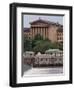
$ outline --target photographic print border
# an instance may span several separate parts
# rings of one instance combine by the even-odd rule
[[[10,67],[10,79],[9,83],[10,81],[10,86],[15,87],[20,87],[29,86],[33,86],[48,85],[52,85],[56,84],[54,85],[59,84],[68,84],[72,83],[72,7],[70,6],[62,6],[52,5],[48,5],[34,4],[20,3],[13,3],[11,4],[10,5],[10,65],[9,63]],[[69,45],[70,43],[69,48],[70,52],[69,53],[69,72],[70,70],[69,75],[69,80],[63,81],[55,81],[49,82],[51,81],[47,82],[42,82],[28,83],[19,83],[17,84],[16,80],[17,82],[17,72],[16,67],[17,69],[17,64],[16,59],[17,59],[16,55],[17,51],[16,49],[17,45],[16,41],[17,39],[17,34],[16,30],[17,26],[16,27],[17,23],[17,17],[16,19],[17,11],[17,7],[27,7],[36,8],[51,9],[69,10],[69,16],[70,20],[69,29],[69,36],[70,34],[69,41]]]

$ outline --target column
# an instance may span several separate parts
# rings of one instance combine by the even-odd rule
[[[41,35],[43,38],[42,31],[42,26],[41,29]]]
[[[34,27],[34,38],[36,34],[36,27]]]
[[[31,32],[32,38],[33,40],[33,27],[31,27],[31,30],[32,34]]]
[[[37,35],[38,33],[38,26],[37,28]]]
[[[39,30],[38,34],[40,34],[40,28],[39,26]]]
[[[39,26],[38,29],[38,33],[36,34],[39,34]]]
[[[48,38],[48,28],[46,28],[46,38]]]
[[[35,29],[35,37],[37,34],[37,26]]]
[[[40,31],[40,26],[39,29],[39,34],[41,34]]]
[[[42,35],[44,39],[43,33],[44,29],[43,31],[43,26],[42,29]]]
[[[46,37],[46,31],[44,26],[44,40]]]
[[[45,39],[46,37],[46,26],[45,28]]]
[[[34,26],[33,28],[33,39],[34,37]]]

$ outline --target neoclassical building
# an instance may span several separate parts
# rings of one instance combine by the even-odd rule
[[[40,34],[43,38],[44,39],[48,38],[48,39],[52,41],[50,42],[63,42],[63,25],[61,25],[61,24],[48,21],[42,20],[43,19],[38,19],[38,20],[31,22],[30,23],[30,28],[24,28],[24,36],[28,38],[29,40],[31,38],[32,39],[38,34]]]

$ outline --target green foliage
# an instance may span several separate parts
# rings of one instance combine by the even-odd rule
[[[35,40],[43,40],[43,37],[39,34],[37,34],[34,39]]]
[[[44,53],[48,48],[49,50],[49,42],[42,41],[38,42],[40,41],[36,42],[36,45],[33,49],[33,51],[37,53],[38,52]]]
[[[61,43],[59,43],[59,49],[62,50],[63,50],[63,44]]]
[[[24,51],[31,51],[32,49],[32,40],[27,39],[29,38],[24,38]]]
[[[33,40],[25,38],[24,39],[24,51],[31,51],[31,50],[35,52],[36,54],[38,52],[45,53],[46,50],[51,49],[58,49],[63,50],[63,44],[53,43],[48,39],[43,39],[43,38],[39,33],[38,36],[37,34]]]

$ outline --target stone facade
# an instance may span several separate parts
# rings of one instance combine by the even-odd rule
[[[50,42],[63,42],[63,26],[57,23],[46,21],[40,19],[35,21],[34,21],[30,23],[30,28],[26,29],[28,28],[24,28],[24,36],[28,36],[26,37],[30,39],[31,38],[32,39],[38,34],[40,34],[43,38],[44,39],[48,38],[48,39],[52,41]]]

